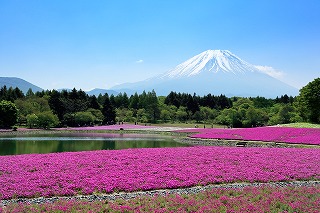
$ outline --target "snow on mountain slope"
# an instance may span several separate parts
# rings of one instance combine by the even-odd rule
[[[153,88],[160,95],[168,95],[171,91],[191,93],[196,93],[200,95],[204,95],[209,93],[214,94],[224,94],[230,96],[241,96],[245,97],[252,96],[261,96],[274,98],[281,95],[298,95],[298,90],[277,79],[275,74],[279,74],[273,68],[253,65],[241,59],[227,50],[208,50],[189,59],[163,74],[135,83],[125,83],[111,88],[116,90],[123,89],[140,92],[144,90],[150,92]]]
[[[180,64],[172,70],[159,77],[162,78],[177,78],[185,76],[191,76],[199,74],[202,72],[211,72],[215,73],[220,72],[230,72],[234,74],[258,71],[256,67],[242,60],[238,57],[227,50],[208,50],[203,52]]]

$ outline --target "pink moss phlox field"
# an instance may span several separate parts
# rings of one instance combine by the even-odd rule
[[[193,138],[216,139],[246,140],[260,141],[281,142],[288,143],[303,144],[320,145],[320,129],[314,128],[301,128],[279,127],[259,127],[259,128],[227,129],[214,129],[216,128],[208,129],[197,129],[183,130],[179,132],[200,132],[191,136]]]
[[[117,125],[107,125],[103,126],[81,127],[77,127],[59,128],[51,128],[54,130],[69,130],[82,131],[82,130],[86,131],[103,130],[118,130],[121,128],[125,130],[132,129],[142,129],[153,128],[154,126],[137,125],[131,124],[119,124],[121,125],[115,124]]]
[[[281,188],[263,187],[247,187],[243,189],[217,189],[209,190],[194,194],[175,194],[163,196],[157,196],[151,197],[147,196],[126,200],[119,199],[115,201],[96,201],[92,202],[72,200],[61,200],[55,203],[33,204],[13,204],[6,207],[5,212],[13,212],[17,213],[24,212],[160,212],[237,212],[257,212],[261,213],[268,212],[299,212],[318,213],[320,208],[320,187],[285,187]]]
[[[56,195],[65,196],[80,194],[91,194],[96,192],[109,193],[117,191],[132,191],[185,187],[215,183],[245,181],[254,182],[285,181],[303,179],[320,179],[320,149],[251,148],[223,147],[185,147],[183,148],[160,148],[90,151],[86,152],[39,154],[8,156],[0,156],[0,199],[8,199],[22,197],[34,197],[43,196],[48,197]]]

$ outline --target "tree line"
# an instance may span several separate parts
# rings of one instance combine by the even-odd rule
[[[120,93],[117,95],[100,94],[97,98],[95,95],[90,96],[83,91],[74,89],[70,91],[64,90],[60,91],[54,90],[48,90],[34,93],[30,88],[25,95],[19,88],[15,88],[3,86],[0,90],[0,128],[9,128],[15,125],[25,125],[30,128],[44,128],[68,126],[109,125],[119,122],[146,123],[187,122],[194,122],[204,124],[219,124],[234,127],[248,127],[270,125],[305,121],[316,123],[320,123],[320,114],[319,110],[320,98],[320,82],[319,78],[311,82],[300,90],[299,96],[295,97],[285,95],[271,99],[260,97],[251,97],[247,98],[239,97],[233,97],[229,98],[222,94],[217,96],[210,94],[202,96],[194,94],[172,92],[166,96],[157,96],[155,91],[148,92],[144,91],[140,94],[136,93],[130,96],[125,93]]]

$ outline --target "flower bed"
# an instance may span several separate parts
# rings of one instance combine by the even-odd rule
[[[56,203],[47,203],[38,205],[14,204],[4,208],[5,212],[160,212],[249,212],[318,212],[320,208],[320,187],[289,187],[281,188],[259,187],[249,187],[242,189],[215,189],[202,192],[195,194],[191,194],[159,196],[150,197],[148,196],[137,198],[130,200],[118,200],[111,202],[107,202],[97,201],[93,202],[72,200],[66,201],[60,201]]]
[[[192,138],[217,139],[245,140],[261,141],[280,142],[288,143],[303,144],[320,145],[320,129],[314,128],[301,128],[279,127],[261,127],[259,128],[254,128],[232,129],[198,129],[184,130],[179,132],[200,132],[197,134],[191,135]]]
[[[69,153],[35,154],[11,156],[0,156],[0,199],[8,199],[20,197],[34,197],[43,196],[48,197],[56,195],[61,196],[69,196],[79,194],[91,194],[97,192],[109,193],[117,191],[130,191],[185,187],[218,183],[243,181],[254,182],[283,181],[303,179],[320,179],[320,149],[251,148],[219,147],[187,147],[183,148],[161,148],[97,151]]]

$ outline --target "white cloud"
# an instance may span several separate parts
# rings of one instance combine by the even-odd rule
[[[257,66],[259,65],[255,66],[259,71],[277,79],[281,81],[298,89],[302,88],[301,87],[301,82],[299,81],[294,80],[292,77],[292,75],[290,75],[284,72],[277,70],[272,67],[266,66]]]
[[[285,73],[282,72],[274,69],[273,67],[265,66],[260,66],[259,65],[255,66],[257,69],[266,74],[270,76],[280,80],[281,79],[284,77]]]
[[[136,63],[141,63],[145,62],[141,59],[135,62]]]

